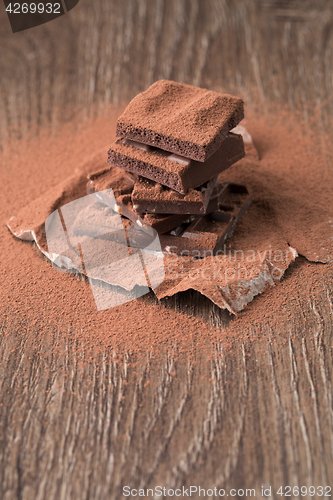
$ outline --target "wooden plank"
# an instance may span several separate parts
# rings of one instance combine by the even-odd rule
[[[112,352],[106,351],[93,358],[69,332],[43,329],[32,336],[30,324],[12,331],[8,317],[3,319],[0,347],[0,499],[93,499],[121,498],[123,486],[149,488],[159,485],[171,488],[194,485],[204,488],[255,488],[257,498],[263,486],[276,492],[280,485],[303,486],[331,484],[333,467],[332,342],[332,270],[322,266],[316,273],[316,296],[301,289],[291,299],[285,291],[285,306],[279,326],[273,323],[246,326],[240,337],[214,344],[207,341],[207,350],[197,349],[194,338],[183,353],[169,347],[158,355],[125,353],[121,363],[116,363]],[[268,112],[273,102],[300,110],[308,121],[316,108],[319,113],[318,129],[332,125],[332,10],[329,2],[280,1],[142,0],[122,2],[101,0],[89,4],[82,2],[66,16],[32,30],[12,35],[4,11],[0,10],[2,55],[0,61],[0,148],[9,148],[11,141],[29,133],[34,136],[48,126],[52,131],[81,111],[84,116],[101,113],[105,104],[126,101],[158,78],[167,78],[237,93],[245,97],[248,108]],[[234,321],[194,291],[161,301],[161,307],[173,308],[201,318],[223,330]],[[303,260],[293,270],[295,280],[304,267]]]

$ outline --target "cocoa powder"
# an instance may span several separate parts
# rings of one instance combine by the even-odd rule
[[[292,247],[303,257],[296,260],[284,278],[255,299],[232,321],[227,329],[209,327],[203,319],[164,306],[170,302],[155,303],[151,295],[105,311],[97,312],[88,283],[73,275],[56,272],[48,261],[42,258],[33,245],[17,240],[5,226],[8,219],[46,191],[69,178],[79,166],[85,165],[89,170],[89,157],[99,151],[106,154],[109,143],[114,139],[116,120],[120,110],[109,110],[108,114],[95,120],[67,125],[53,135],[45,134],[33,140],[14,144],[1,159],[1,182],[4,202],[1,207],[1,227],[2,255],[0,270],[2,284],[0,310],[8,325],[29,327],[31,336],[40,329],[68,329],[86,348],[141,350],[169,345],[188,346],[195,342],[202,345],[234,339],[266,324],[277,330],[284,327],[293,297],[314,295],[322,289],[322,264],[309,264],[309,260],[324,264],[328,280],[332,275],[333,238],[331,202],[333,193],[332,172],[330,166],[332,152],[323,137],[305,128],[294,115],[248,116],[246,125],[260,154],[260,168],[256,159],[244,159],[222,174],[222,179],[249,185],[254,193],[254,209],[243,222],[233,241],[246,242],[248,248],[261,250],[273,246],[278,248],[281,242]],[[262,231],[269,226],[270,231]]]

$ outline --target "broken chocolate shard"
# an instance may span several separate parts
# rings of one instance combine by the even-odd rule
[[[147,233],[152,233],[150,226],[144,221],[140,215],[134,211],[131,202],[131,193],[135,184],[137,177],[122,170],[115,167],[111,168],[106,169],[89,176],[89,180],[87,184],[87,194],[94,194],[96,198],[114,211],[123,215],[133,221],[136,225],[145,229]],[[109,196],[107,191],[112,188],[113,196]]]
[[[208,215],[210,213],[229,212],[233,210],[237,205],[242,204],[246,196],[250,196],[250,195],[246,186],[234,183],[228,182],[218,183],[214,188],[208,204],[207,211]],[[233,206],[230,206],[231,195],[232,199]]]
[[[118,119],[116,133],[117,137],[126,138],[156,147],[203,163],[218,150],[229,131],[233,129],[244,118],[244,105],[242,99],[230,95],[171,81],[161,80],[150,86],[147,91],[139,94],[132,100]]]
[[[97,199],[115,212],[120,214],[131,221],[134,225],[142,231],[153,236],[155,230],[160,234],[166,233],[183,225],[191,223],[198,218],[199,214],[178,213],[175,210],[170,213],[140,213],[137,203],[133,202],[131,194],[135,182],[146,182],[146,179],[139,179],[126,173],[121,169],[114,167],[93,175],[87,186],[90,192],[94,192]],[[215,180],[208,182],[206,186],[201,186],[200,193],[206,189],[207,193],[213,188],[206,211],[206,213],[215,213],[209,218],[224,221],[230,212],[237,208],[237,204],[243,203],[244,197],[248,195],[247,187],[232,183],[227,183],[219,184],[214,187]],[[112,188],[113,192],[113,196],[109,196],[106,191],[95,191],[99,188]],[[165,191],[162,185],[156,188]],[[178,193],[171,193],[171,197],[175,194],[181,197]]]
[[[108,163],[132,173],[149,179],[163,185],[167,186],[176,191],[182,194],[186,194],[189,189],[195,189],[211,179],[244,157],[244,146],[242,136],[235,134],[229,132],[218,150],[204,163],[192,160],[184,159],[185,162],[175,161],[175,155],[171,155],[167,152],[157,148],[151,148],[147,151],[140,150],[130,142],[119,139],[111,145],[108,154]],[[174,158],[170,162],[170,155]]]
[[[177,227],[185,221],[190,221],[194,220],[197,216],[185,214],[144,214],[143,217],[146,224],[147,224],[155,230],[160,234],[165,233]]]
[[[190,216],[187,214],[148,214],[142,214],[138,213],[134,210],[130,195],[121,195],[116,197],[118,212],[119,213],[131,221],[143,231],[153,235],[156,230],[159,234],[167,232],[181,224],[184,220],[188,220]],[[107,197],[103,198],[103,202],[107,204]],[[97,195],[101,193],[96,193]]]
[[[143,177],[139,177],[138,181],[135,183],[132,195],[133,208],[138,212],[142,213],[163,214],[205,214],[211,195],[216,184],[216,177],[212,179],[203,185],[195,189],[190,189],[185,196],[169,188]]]
[[[153,235],[155,230],[159,233],[167,232],[176,227],[185,220],[189,219],[189,215],[184,213],[158,214],[147,214],[139,213],[134,207],[132,202],[131,195],[137,177],[115,167],[110,167],[106,170],[103,170],[91,176],[87,184],[87,188],[88,194],[94,194],[98,201],[130,220],[136,226],[148,234]],[[111,188],[114,196],[110,196],[107,192]]]
[[[111,188],[115,196],[120,195],[131,193],[133,189],[134,185],[137,180],[137,176],[134,175],[127,172],[122,169],[117,168],[108,166],[102,170],[88,176],[87,190],[87,194],[91,194],[97,191],[103,191]]]
[[[222,190],[223,194],[223,204],[219,202],[215,211],[194,220],[188,224],[184,224],[178,228],[174,229],[168,233],[160,235],[160,242],[163,250],[169,253],[174,253],[180,255],[191,255],[197,257],[205,257],[215,255],[222,247],[227,239],[231,237],[234,231],[236,224],[249,208],[252,202],[252,197],[245,186],[232,183],[225,183]]]

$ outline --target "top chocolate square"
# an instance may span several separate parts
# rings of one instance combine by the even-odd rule
[[[244,117],[244,108],[242,99],[229,95],[167,80],[160,80],[151,85],[147,91],[139,94],[132,100],[118,119],[116,133],[117,137],[123,137],[146,144],[202,162],[206,161],[220,146],[229,131],[233,129]]]

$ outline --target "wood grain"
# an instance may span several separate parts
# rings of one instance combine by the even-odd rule
[[[81,109],[87,114],[101,112],[105,103],[126,101],[158,79],[164,78],[233,91],[237,91],[245,97],[248,107],[257,105],[258,97],[264,108],[274,101],[302,109],[306,117],[319,104],[322,121],[326,124],[332,113],[332,38],[333,12],[330,0],[313,3],[301,1],[250,1],[240,0],[234,3],[221,0],[130,0],[123,2],[98,1],[92,4],[82,0],[79,5],[65,16],[39,27],[12,35],[4,9],[1,10],[1,41],[4,48],[0,63],[2,79],[0,128],[2,145],[28,131],[35,134],[47,124],[54,126],[73,117]]]
[[[3,318],[0,346],[0,499],[119,499],[125,484],[135,488],[150,488],[159,485],[171,488],[194,485],[204,488],[254,488],[259,499],[262,486],[276,490],[282,485],[332,485],[333,457],[333,366],[332,362],[333,302],[332,271],[322,266],[315,288],[320,294],[298,293],[292,302],[287,299],[279,330],[269,323],[246,329],[228,350],[223,342],[198,351],[193,340],[184,354],[170,348],[153,358],[150,353],[125,353],[121,364],[115,362],[112,351],[91,358],[70,333],[56,330],[51,334],[41,330],[29,335],[31,326],[22,324],[20,330],[11,330],[8,320]],[[124,102],[159,78],[166,78],[233,92],[245,97],[248,108],[268,112],[273,103],[301,110],[306,120],[319,113],[319,128],[332,126],[333,47],[332,42],[333,13],[331,1],[281,1],[171,0],[83,1],[64,17],[37,28],[12,35],[3,7],[0,11],[0,37],[3,49],[0,61],[0,143],[2,150],[26,134],[36,135],[48,126],[52,131],[78,113],[84,116],[101,113],[105,104]],[[192,291],[161,302],[161,306],[175,309],[199,316],[222,329],[231,322],[229,316]],[[294,274],[302,272],[302,260]]]

